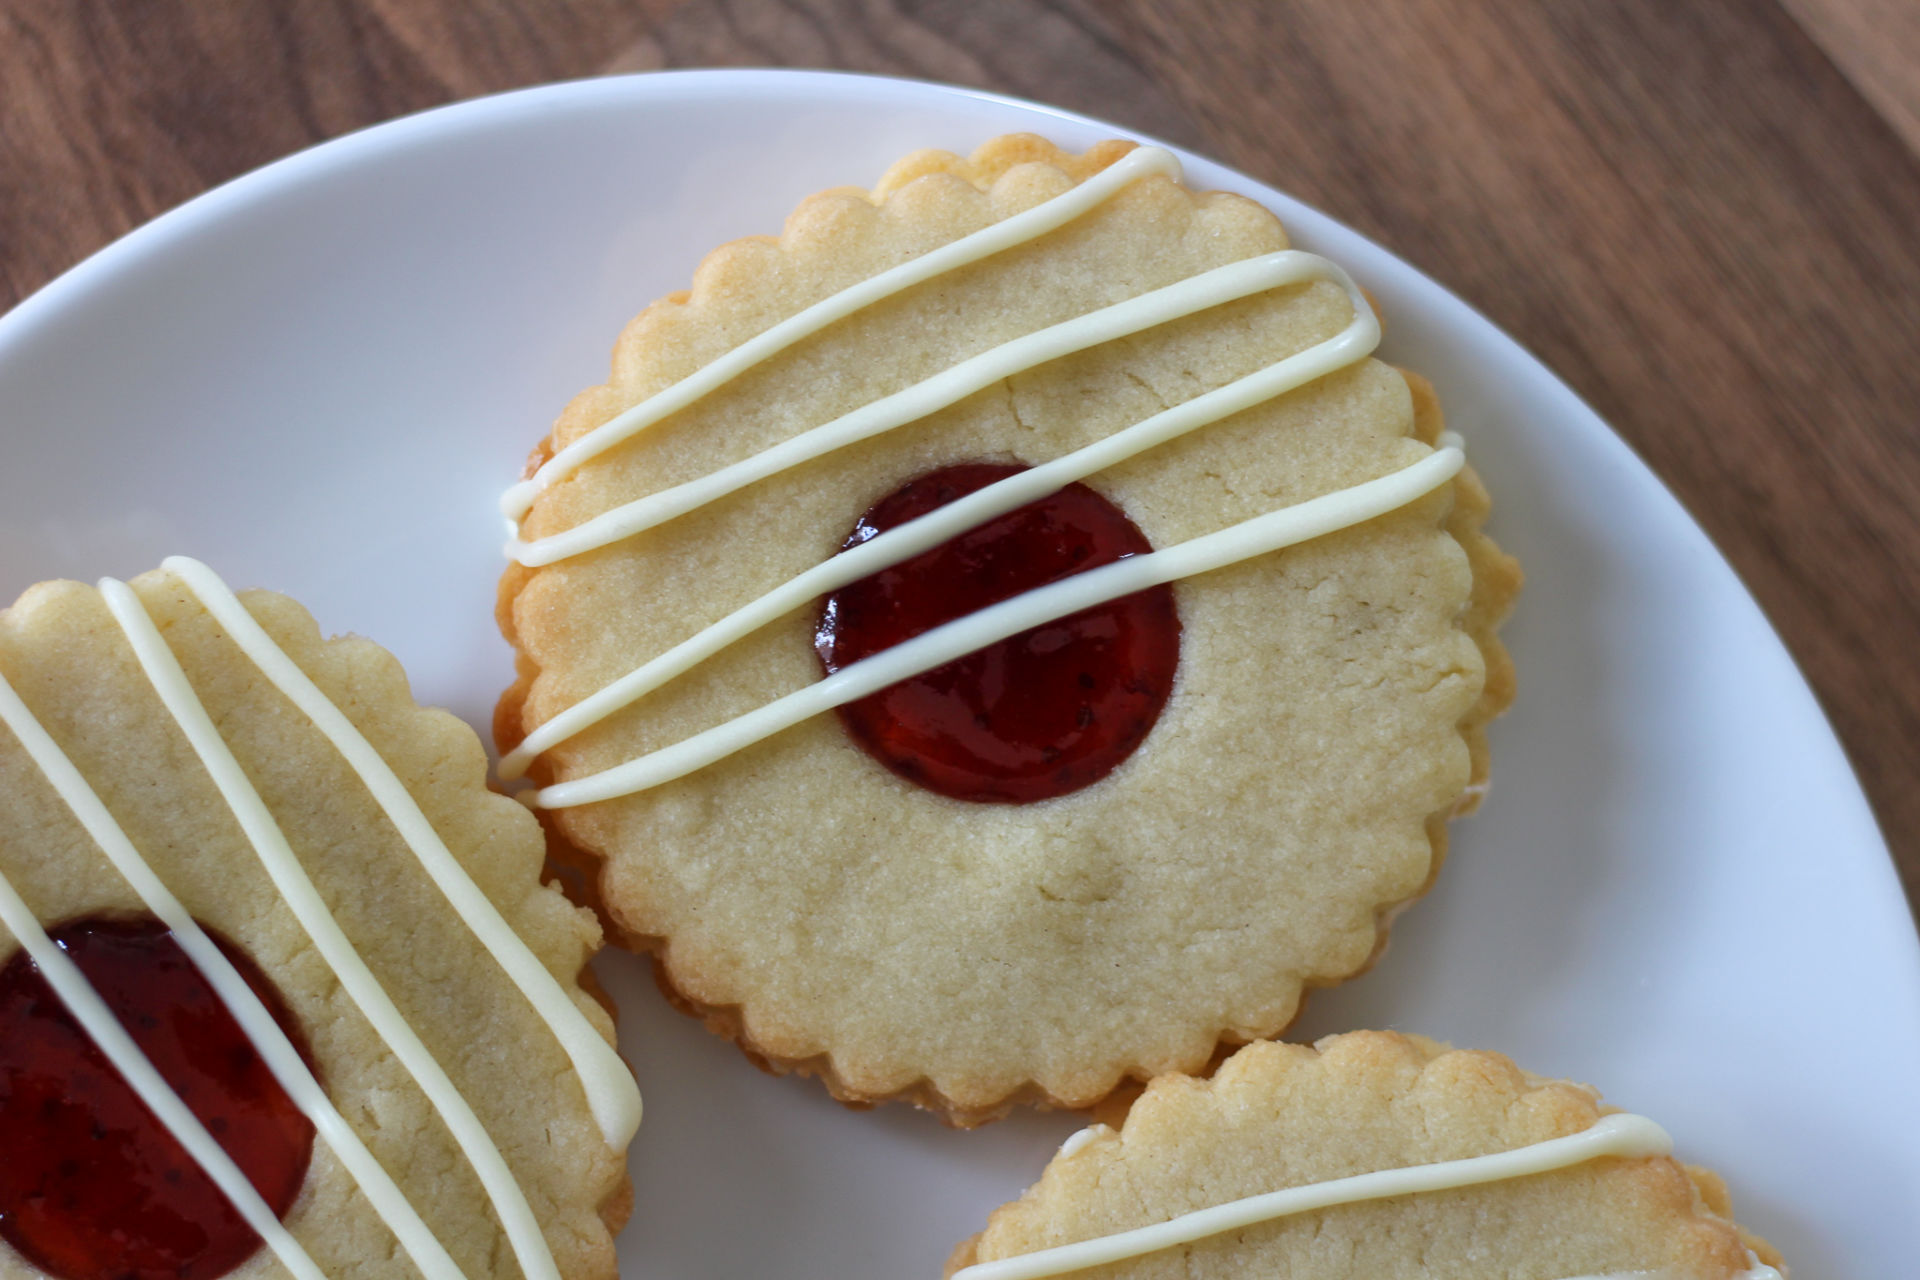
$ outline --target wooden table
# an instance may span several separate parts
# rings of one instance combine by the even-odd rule
[[[1313,0],[1287,4],[1226,0],[377,0],[0,0],[0,309],[122,233],[212,185],[298,148],[411,110],[548,79],[674,66],[777,64],[899,73],[992,88],[1087,111],[1195,148],[1293,192],[1391,246],[1462,294],[1542,356],[1626,436],[1705,525],[1787,638],[1861,771],[1913,897],[1920,902],[1920,84],[1920,5],[1911,0]]]

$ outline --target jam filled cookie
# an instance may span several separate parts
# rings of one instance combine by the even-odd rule
[[[0,614],[0,1152],[0,1275],[87,1280],[238,1275],[582,1278],[614,1275],[612,1237],[631,1199],[622,1157],[640,1113],[632,1077],[611,1049],[611,1018],[581,986],[582,968],[600,941],[596,923],[540,880],[545,840],[523,808],[487,790],[481,745],[453,716],[416,707],[396,661],[362,639],[325,640],[293,601],[259,591],[237,598],[204,565],[177,559],[131,583],[42,583]]]
[[[1496,1053],[1452,1051],[1432,1042],[1390,1033],[1360,1032],[1302,1046],[1266,1042],[1241,1049],[1210,1081],[1175,1075],[1151,1082],[1118,1130],[1099,1124],[1070,1138],[1027,1194],[993,1213],[986,1231],[958,1248],[946,1274],[953,1280],[1110,1280],[1161,1277],[1286,1277],[1290,1280],[1486,1280],[1783,1280],[1778,1253],[1731,1222],[1728,1192],[1716,1174],[1672,1161],[1668,1136],[1652,1121],[1606,1108],[1589,1087],[1531,1077]]]
[[[818,1073],[846,1101],[909,1098],[971,1124],[1024,1099],[1085,1107],[1128,1079],[1205,1065],[1218,1046],[1276,1034],[1295,1016],[1304,988],[1354,975],[1376,954],[1391,914],[1426,888],[1441,858],[1445,819],[1473,805],[1486,778],[1483,726],[1510,700],[1511,674],[1494,632],[1518,585],[1517,568],[1479,532],[1488,504],[1424,382],[1368,358],[1380,331],[1364,295],[1334,263],[1292,249],[1271,213],[1240,196],[1187,190],[1170,153],[1113,142],[1076,156],[1019,135],[990,142],[969,159],[928,151],[901,162],[874,191],[835,189],[803,202],[779,239],[744,239],[709,255],[690,290],[648,307],[618,342],[611,381],[574,400],[503,505],[513,529],[498,615],[520,665],[495,721],[506,775],[532,778],[531,801],[591,872],[592,896],[623,943],[655,952],[674,998],[773,1067]]]

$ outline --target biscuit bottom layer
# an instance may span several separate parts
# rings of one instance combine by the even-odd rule
[[[36,1267],[66,1280],[209,1280],[232,1271],[260,1248],[261,1241],[196,1162],[143,1104],[54,993],[24,950],[0,969],[0,1173],[0,1235]],[[247,1036],[163,923],[155,919],[89,917],[48,930],[159,1072],[235,1162],[274,1212],[284,1218],[306,1177],[315,1130],[281,1089]],[[212,936],[306,1058],[304,1040],[274,987],[247,956]]]
[[[957,800],[1026,804],[1067,794],[1105,778],[1142,744],[1166,705],[1178,666],[1181,629],[1171,586],[1162,585],[1047,623],[838,708],[848,735],[882,765],[908,781]],[[1148,539],[1119,508],[1089,487],[1076,483],[968,531],[925,553],[842,588],[825,599],[816,629],[816,649],[828,674],[935,628],[1046,584],[1152,549]],[[847,537],[843,551],[1027,468],[1018,465],[971,463],[941,468],[908,482],[867,510]]]

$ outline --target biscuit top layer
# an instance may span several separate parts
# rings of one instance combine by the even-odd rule
[[[132,912],[160,914],[191,953],[198,919],[232,940],[270,976],[309,1039],[316,1071],[305,1075],[305,1103],[324,1137],[277,1252],[295,1272],[345,1276],[527,1273],[581,1277],[612,1274],[609,1218],[622,1214],[624,1133],[610,1139],[598,1116],[638,1113],[630,1079],[611,1052],[609,1018],[577,985],[598,930],[539,880],[544,841],[520,807],[485,790],[485,760],[471,734],[449,715],[417,709],[392,658],[363,641],[320,642],[307,615],[279,596],[233,597],[202,565],[169,561],[169,571],[93,591],[72,583],[42,584],[0,617],[0,671],[6,678],[8,735],[0,736],[0,825],[8,834],[0,859],[9,898],[32,912],[0,936],[35,949],[35,921]],[[246,1022],[243,998],[195,956],[271,1064],[274,1035]],[[302,1076],[282,1038],[276,1076]],[[273,1266],[262,1252],[237,1274]]]
[[[1077,1104],[1100,1097],[1124,1076],[1201,1065],[1220,1038],[1269,1035],[1292,1018],[1303,984],[1349,975],[1374,953],[1383,916],[1424,888],[1435,864],[1439,822],[1478,777],[1472,737],[1488,709],[1486,670],[1504,594],[1475,595],[1490,557],[1473,551],[1479,490],[1463,477],[1358,528],[1183,580],[1174,588],[1185,633],[1175,694],[1142,748],[1098,785],[1042,804],[982,810],[918,792],[873,763],[825,716],[799,723],[691,775],[558,813],[559,831],[605,861],[598,892],[628,941],[664,950],[669,981],[768,1058],[820,1068],[848,1095],[938,1097],[954,1115],[987,1114],[1021,1089]],[[545,566],[511,569],[502,586],[502,625],[520,651],[522,682],[502,705],[504,749],[749,602],[827,561],[857,514],[910,478],[963,461],[1043,465],[1337,336],[1356,319],[1347,291],[1326,278],[1277,287],[1015,373],[891,432],[800,464],[614,543]],[[1289,246],[1271,214],[1238,196],[1195,193],[1156,175],[1038,240],[915,287],[823,329],[582,466],[533,502],[524,529],[536,541],[762,453],[1024,335]],[[1112,162],[1124,147],[1070,157],[1032,139],[1006,139],[969,161],[933,154],[912,159],[874,193],[833,191],[803,203],[780,240],[737,241],[708,257],[689,292],[648,308],[617,346],[613,381],[578,398],[553,430],[556,452],[832,294],[1041,205]],[[1403,470],[1434,456],[1438,415],[1418,415],[1405,377],[1364,360],[1088,477],[1161,549]],[[648,697],[545,751],[531,776],[555,788],[616,768],[771,703],[817,679],[807,608],[798,606]]]

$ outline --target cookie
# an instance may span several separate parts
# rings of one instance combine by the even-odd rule
[[[1674,1162],[1667,1134],[1653,1121],[1606,1107],[1590,1087],[1531,1076],[1497,1053],[1457,1051],[1424,1039],[1380,1031],[1326,1038],[1313,1047],[1268,1042],[1242,1048],[1209,1081],[1174,1075],[1151,1082],[1117,1130],[1101,1124],[1073,1136],[1021,1199],[994,1212],[984,1233],[957,1249],[946,1274],[953,1280],[1003,1280],[1286,1276],[1290,1280],[1451,1280],[1782,1280],[1784,1263],[1772,1247],[1733,1224],[1726,1187],[1714,1173]]]
[[[506,776],[524,772],[565,856],[580,863],[617,941],[653,952],[670,995],[772,1068],[813,1072],[850,1103],[905,1097],[971,1124],[1025,1100],[1086,1107],[1129,1080],[1203,1066],[1219,1046],[1277,1034],[1296,1015],[1304,989],[1353,976],[1377,954],[1392,914],[1426,889],[1441,861],[1447,818],[1473,807],[1487,778],[1484,726],[1512,697],[1511,671],[1494,632],[1518,587],[1518,568],[1480,532],[1488,502],[1423,381],[1368,358],[1380,330],[1365,296],[1334,263],[1293,249],[1270,212],[1239,195],[1188,191],[1170,154],[1115,141],[1078,155],[1017,135],[961,157],[926,151],[899,163],[872,192],[838,188],[803,202],[780,235],[724,245],[699,266],[691,289],[644,310],[618,341],[611,380],[572,402],[503,504],[514,529],[498,612],[520,672],[495,717]]]
[[[302,1277],[612,1277],[612,1235],[629,1209],[624,1150],[639,1116],[638,1090],[612,1048],[612,1020],[583,986],[583,967],[601,941],[596,922],[541,881],[545,839],[530,814],[487,788],[485,755],[471,731],[447,713],[416,707],[397,662],[363,639],[323,639],[299,605],[263,591],[236,597],[203,564],[178,558],[128,584],[41,583],[0,615],[0,1144],[0,1277],[191,1277],[290,1273]]]

